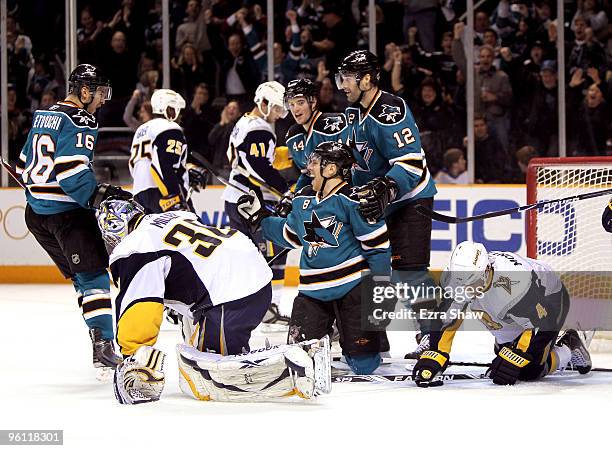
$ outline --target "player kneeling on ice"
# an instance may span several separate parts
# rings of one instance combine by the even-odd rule
[[[300,282],[298,295],[294,302],[289,327],[288,343],[316,338],[331,334],[334,321],[339,331],[341,349],[351,369],[358,374],[370,374],[380,365],[380,353],[389,350],[385,332],[361,330],[361,284],[362,272],[369,269],[373,275],[390,275],[390,255],[387,228],[383,220],[370,224],[359,214],[359,202],[354,198],[349,185],[351,169],[355,161],[351,148],[343,144],[335,142],[325,142],[318,145],[309,156],[307,169],[312,178],[312,184],[298,191],[292,201],[292,209],[286,218],[272,216],[263,206],[263,200],[252,191],[250,196],[242,196],[238,201],[237,207],[240,214],[255,228],[261,225],[264,237],[285,248],[302,248],[300,263]]]
[[[182,315],[182,331],[185,343],[177,346],[180,388],[183,392],[199,400],[244,401],[274,398],[292,395],[308,398],[330,390],[330,369],[328,340],[323,340],[268,348],[248,353],[250,333],[261,321],[271,301],[271,271],[262,255],[248,237],[233,229],[219,229],[203,225],[194,213],[182,211],[146,215],[138,202],[109,199],[101,204],[98,216],[98,223],[105,241],[111,250],[110,268],[114,281],[120,287],[115,302],[117,341],[124,359],[115,372],[114,383],[115,395],[122,404],[134,404],[159,400],[165,382],[164,369],[165,353],[152,347],[158,337],[165,305]]]
[[[454,298],[443,302],[440,310],[449,313],[454,309],[456,314],[447,316],[455,319],[446,323],[439,331],[432,333],[430,350],[423,353],[413,369],[416,384],[423,387],[441,385],[441,380],[434,380],[448,365],[452,341],[463,320],[459,312],[464,312],[469,303],[471,311],[482,321],[495,337],[495,357],[487,374],[496,385],[514,385],[517,380],[526,381],[537,380],[557,370],[576,369],[583,375],[591,371],[591,360],[588,351],[575,330],[568,330],[557,340],[570,306],[569,294],[556,273],[547,264],[509,252],[488,252],[482,244],[466,241],[459,244],[453,251],[450,261],[441,278],[441,287],[451,288]]]

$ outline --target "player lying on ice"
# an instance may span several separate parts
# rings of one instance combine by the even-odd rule
[[[440,311],[465,311],[469,303],[471,311],[482,315],[481,320],[495,337],[495,357],[487,374],[497,385],[512,385],[519,381],[538,380],[548,374],[571,367],[586,375],[591,369],[591,361],[589,353],[575,330],[567,330],[563,336],[557,340],[570,306],[569,294],[559,278],[547,264],[509,252],[487,252],[483,244],[465,241],[455,248],[441,278],[441,286],[451,288],[456,293],[465,292],[467,301],[458,303],[457,298],[442,302]],[[463,321],[459,317],[431,334],[431,349],[423,353],[413,369],[416,385],[423,387],[441,385],[441,381],[433,379],[445,370],[448,365],[453,337]]]
[[[388,234],[384,219],[369,224],[359,213],[359,202],[355,199],[349,186],[351,169],[355,161],[351,148],[344,144],[335,142],[325,142],[318,145],[309,156],[307,168],[313,182],[296,193],[292,201],[292,209],[286,218],[272,216],[263,206],[263,200],[252,191],[250,196],[244,195],[238,201],[238,211],[254,227],[262,226],[264,237],[285,248],[302,248],[300,262],[300,283],[290,319],[288,342],[320,338],[331,333],[335,321],[339,331],[341,348],[349,366],[357,374],[370,374],[381,364],[380,352],[388,351],[389,347],[385,332],[361,330],[361,281],[363,271],[368,270],[374,275],[390,275],[390,258]]]
[[[101,204],[98,216],[98,225],[109,248],[111,273],[120,290],[115,300],[115,313],[118,343],[124,359],[115,372],[114,381],[115,396],[122,404],[135,404],[159,400],[165,383],[164,368],[165,353],[153,347],[157,340],[165,305],[182,315],[182,331],[185,343],[177,345],[180,389],[186,394],[199,400],[244,401],[262,400],[296,395],[307,399],[331,391],[329,341],[325,339],[279,346],[248,352],[251,332],[261,321],[271,301],[271,271],[262,255],[248,237],[234,229],[219,229],[203,225],[194,213],[182,211],[145,215],[143,208],[135,201],[109,199]]]

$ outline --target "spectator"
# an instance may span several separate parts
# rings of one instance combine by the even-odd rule
[[[408,31],[411,26],[416,26],[418,30],[418,37],[422,48],[427,52],[434,52],[436,43],[435,30],[436,21],[438,13],[439,0],[411,0],[404,2],[405,8],[404,24],[403,29]],[[408,35],[405,40],[408,41]]]
[[[78,57],[80,61],[94,61],[96,53],[97,39],[104,26],[103,22],[95,18],[93,14],[90,6],[85,6],[81,12],[80,19],[81,28],[77,29],[77,37]]]
[[[344,105],[340,105],[337,97],[335,88],[332,82],[329,78],[325,77],[320,81],[319,97],[318,108],[320,112],[327,113],[336,112],[344,110]]]
[[[610,121],[611,113],[608,105],[605,101],[600,87],[597,83],[593,83],[589,87],[583,101],[581,103],[574,120],[574,127],[577,133],[576,155],[585,155],[590,156],[605,155],[607,138],[610,136]]]
[[[576,31],[576,19],[580,18],[584,19],[588,27],[590,27],[595,34],[596,35],[604,31],[608,24],[608,18],[605,11],[602,10],[597,0],[578,0],[577,2],[578,6],[575,14],[572,20],[571,30]]]
[[[192,43],[185,43],[177,60],[173,58],[171,63],[172,67],[171,79],[173,88],[185,98],[188,104],[190,102],[196,86],[204,82],[205,76],[205,72],[200,55]]]
[[[450,148],[443,154],[443,167],[435,176],[434,181],[438,184],[465,184],[469,183],[468,174],[466,170],[466,160],[463,151],[457,148]]]
[[[137,89],[133,91],[133,93],[125,108],[123,115],[123,120],[128,127],[135,131],[139,126],[153,118],[151,104],[149,100],[143,100],[147,98],[141,90]],[[134,117],[134,112],[138,104],[140,104],[138,111],[138,117]]]
[[[47,90],[42,93],[40,104],[39,103],[38,109],[44,109],[48,108],[53,105],[57,102],[57,97],[54,91],[52,90]]]
[[[590,67],[595,67],[602,74],[606,68],[606,61],[605,52],[600,43],[595,40],[592,35],[592,30],[587,27],[587,22],[583,16],[574,16],[574,28],[575,40],[569,54],[569,58],[567,63],[571,75],[575,70],[580,69],[586,70]]]
[[[394,63],[391,75],[391,80],[393,92],[406,100],[410,105],[415,103],[416,99],[416,90],[427,76],[431,76],[432,72],[418,66],[414,61],[411,50],[406,46],[402,46],[393,53]]]
[[[328,1],[322,4],[322,22],[324,25],[324,38],[313,42],[314,47],[326,56],[326,66],[335,69],[348,50],[354,48],[356,40],[355,29],[348,24],[343,18],[342,10],[338,4],[332,1]]]
[[[217,111],[212,108],[209,90],[207,84],[202,84],[197,85],[192,96],[192,101],[183,114],[182,120],[182,124],[187,141],[190,150],[195,151],[200,153],[210,161],[214,162],[214,156],[209,151],[209,147],[208,136],[214,125],[219,119],[219,115]]]
[[[527,172],[528,168],[529,161],[533,158],[538,156],[538,154],[534,147],[530,146],[523,146],[515,152],[515,157],[518,171],[515,170],[516,176],[515,183],[526,183]]]
[[[480,62],[475,71],[475,112],[485,116],[489,127],[499,140],[503,148],[507,153],[508,147],[510,120],[509,109],[512,105],[512,89],[507,75],[493,66],[494,51],[489,45],[483,45],[480,49]],[[467,73],[466,60],[462,40],[462,36],[465,25],[459,21],[455,26],[455,30],[452,50],[455,61],[462,72]]]
[[[552,61],[545,61],[542,66],[540,75],[542,80],[538,82],[530,104],[530,111],[526,121],[528,137],[528,141],[537,147],[545,156],[553,156],[557,154],[558,150],[558,102],[557,69],[556,64]]]
[[[113,97],[111,101],[127,98],[131,93],[136,82],[137,58],[129,49],[125,33],[121,31],[114,31],[110,40],[110,48],[103,49],[100,64],[102,70],[110,80],[113,88]],[[102,45],[107,45],[107,42],[103,42]],[[106,104],[105,109],[110,105]]]
[[[13,85],[9,85],[7,91],[8,140],[9,152],[9,161],[16,161],[20,151],[26,141],[30,128],[31,116],[28,112],[21,109],[18,105],[18,99],[16,87]]]
[[[198,0],[188,0],[185,12],[187,16],[182,24],[178,26],[176,33],[175,45],[176,49],[182,49],[185,43],[191,43],[195,48],[197,53],[209,52],[212,48],[208,38],[207,25],[205,18],[206,12]]]
[[[507,160],[507,155],[498,138],[493,134],[489,132],[486,118],[482,115],[476,115],[474,121],[475,147],[475,175],[476,183],[501,183],[505,181],[506,177],[506,171],[508,167]]]
[[[208,136],[208,142],[210,146],[210,152],[212,152],[212,162],[213,166],[218,169],[221,174],[227,177],[231,169],[227,154],[230,136],[234,126],[241,114],[238,101],[230,101],[224,108],[221,114],[220,120],[212,129]]]

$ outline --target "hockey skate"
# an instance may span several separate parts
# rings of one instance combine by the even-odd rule
[[[571,352],[571,361],[565,369],[576,370],[581,374],[586,374],[591,371],[592,365],[590,354],[581,339],[577,331],[573,329],[568,329],[564,334],[557,342],[557,346],[567,345]]]
[[[122,360],[119,356],[116,355],[114,350],[113,341],[102,338],[100,329],[92,328],[89,332],[92,343],[93,365],[97,371],[96,378],[101,381],[111,380],[113,375],[113,371]]]
[[[426,351],[430,349],[430,345],[429,334],[425,334],[423,335],[419,333],[416,338],[418,344],[414,351],[410,352],[405,355],[405,359],[412,359],[416,360],[419,359],[421,354]]]

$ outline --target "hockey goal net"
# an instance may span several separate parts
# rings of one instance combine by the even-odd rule
[[[572,308],[566,324],[574,325],[577,321],[585,329],[595,328],[600,331],[595,336],[599,338],[612,338],[612,325],[610,319],[612,311],[612,235],[603,229],[601,219],[603,210],[612,196],[608,195],[564,203],[553,203],[536,210],[529,211],[527,215],[527,252],[529,257],[547,262],[560,274],[572,298]],[[556,199],[612,188],[612,157],[575,157],[571,158],[539,158],[530,161],[527,177],[527,202],[531,204],[541,200]]]

